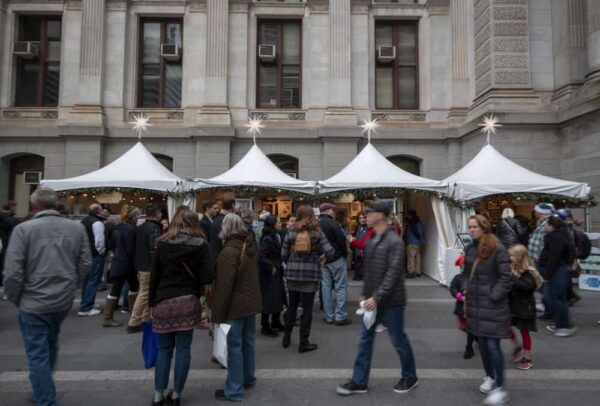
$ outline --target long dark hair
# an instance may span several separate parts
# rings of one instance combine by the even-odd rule
[[[276,225],[279,219],[278,217],[274,215],[270,215],[264,220],[264,224],[262,230],[262,235],[263,237],[269,235],[276,235],[275,225]]]
[[[205,238],[204,232],[200,226],[199,215],[190,209],[181,208],[177,211],[166,233],[159,237],[157,241],[165,241],[174,240],[178,234],[185,234],[196,237]]]
[[[313,231],[319,231],[320,229],[319,223],[314,213],[313,208],[309,205],[302,205],[297,208],[296,214],[296,221],[294,225],[295,230],[298,232],[306,230],[310,232]]]
[[[469,220],[475,220],[483,233],[478,242],[478,259],[484,260],[490,257],[494,252],[500,243],[500,240],[492,233],[492,229],[490,221],[484,216],[480,215],[474,215],[470,217],[469,216]]]

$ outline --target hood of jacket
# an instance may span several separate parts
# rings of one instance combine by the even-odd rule
[[[193,257],[203,248],[207,249],[208,245],[204,239],[186,234],[180,233],[175,239],[167,241],[159,241],[158,243],[166,260],[178,263],[189,261],[189,259]]]

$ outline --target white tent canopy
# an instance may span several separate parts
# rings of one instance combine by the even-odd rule
[[[444,180],[449,184],[453,198],[460,201],[466,201],[496,194],[515,193],[533,193],[561,195],[574,198],[586,198],[590,192],[590,188],[587,184],[557,179],[539,174],[529,170],[515,163],[503,155],[490,145],[486,145],[474,158],[461,169]]]
[[[221,175],[208,179],[199,179],[193,188],[218,187],[237,187],[242,186],[271,188],[276,189],[282,189],[310,194],[314,194],[316,183],[313,181],[303,181],[290,176],[281,171],[263,152],[259,147],[255,144],[238,163]]]
[[[358,155],[345,167],[336,174],[328,179],[323,181],[319,181],[320,192],[325,193],[345,190],[358,189],[389,188],[402,188],[433,191],[443,193],[447,193],[447,183],[443,181],[438,181],[425,178],[414,175],[396,166],[380,153],[372,144],[368,143]]]
[[[113,162],[95,171],[79,176],[71,178],[54,180],[42,180],[41,185],[58,191],[94,188],[115,187],[143,189],[161,191],[173,191],[182,183],[182,179],[168,170],[146,149],[142,143],[138,142],[129,150]]]

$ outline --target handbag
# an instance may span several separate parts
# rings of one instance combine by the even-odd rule
[[[153,332],[153,321],[149,320],[146,324],[143,329],[142,346],[142,353],[144,361],[144,367],[147,369],[154,367],[156,362],[158,351],[158,339],[157,334]]]

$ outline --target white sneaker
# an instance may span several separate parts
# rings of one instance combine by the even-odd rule
[[[484,405],[493,406],[501,405],[505,405],[510,399],[508,392],[502,387],[498,387],[490,392],[487,397],[483,400]]]
[[[101,314],[101,311],[98,309],[94,308],[86,312],[78,312],[78,316],[80,317],[91,316],[95,316]]]
[[[490,393],[495,387],[495,380],[488,376],[487,376],[483,378],[483,383],[480,385],[479,390],[481,393],[486,394]]]
[[[555,325],[547,325],[546,327],[546,331],[547,330],[554,333],[558,330],[557,329]]]
[[[376,334],[377,333],[381,333],[384,332],[388,330],[389,329],[381,324],[378,324],[375,329]]]
[[[544,304],[540,302],[541,303],[536,303],[536,310],[539,312],[545,312],[545,306]]]
[[[557,329],[556,330],[554,334],[557,337],[569,337],[573,335],[577,330],[577,327],[571,327],[573,328]]]

